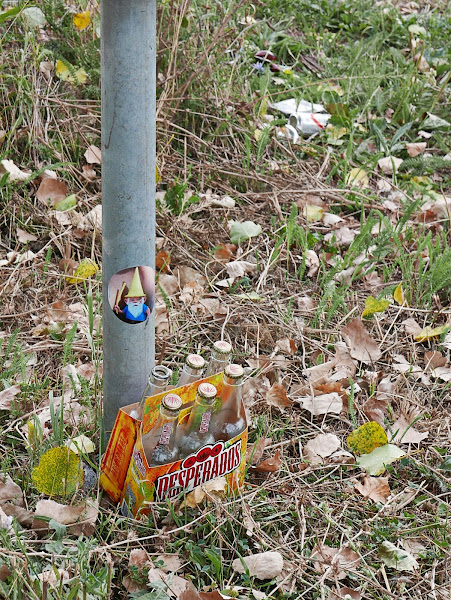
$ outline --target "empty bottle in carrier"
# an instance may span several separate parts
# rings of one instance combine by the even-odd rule
[[[187,423],[179,429],[178,443],[180,454],[180,459],[186,457],[205,445],[214,443],[215,439],[210,429],[212,412],[213,407],[217,394],[216,387],[208,383],[201,383],[198,388],[195,400]]]
[[[170,463],[176,461],[179,455],[179,451],[176,442],[176,431],[179,413],[182,406],[182,400],[177,394],[170,393],[163,397],[160,408],[160,413],[153,428],[143,436],[142,441],[143,449],[149,466],[156,466]]]
[[[242,392],[244,372],[242,366],[235,364],[230,364],[225,367],[223,381],[223,385],[218,410],[213,415],[213,422],[212,427],[216,440],[226,441],[235,437],[241,433],[246,429],[246,422],[244,412],[242,405]]]
[[[216,341],[213,346],[212,352],[204,377],[206,377],[220,372],[224,370],[225,366],[229,363],[232,350],[231,344],[225,341]]]
[[[137,409],[131,411],[130,414],[131,418],[142,420],[145,401],[147,397],[160,393],[168,387],[170,379],[172,375],[172,371],[168,368],[162,365],[157,365],[152,368],[148,381],[139,405]]]
[[[179,379],[177,383],[177,387],[184,385],[190,384],[198,380],[202,377],[202,372],[205,365],[205,361],[203,357],[199,355],[193,354],[189,354],[186,359],[185,364],[181,372]]]

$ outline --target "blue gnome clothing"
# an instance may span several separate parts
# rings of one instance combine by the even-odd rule
[[[127,304],[123,310],[123,314],[126,319],[133,321],[140,322],[145,321],[147,318],[146,312],[147,314],[148,306],[145,304],[143,304],[142,311],[140,315],[134,316],[130,313]]]

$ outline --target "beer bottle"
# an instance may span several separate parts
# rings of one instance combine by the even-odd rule
[[[203,382],[198,387],[196,397],[186,425],[180,427],[180,434],[178,440],[178,445],[180,453],[180,459],[184,458],[205,445],[214,443],[215,439],[210,430],[210,423],[212,410],[217,394],[216,387],[208,383]]]
[[[195,382],[202,377],[202,371],[205,365],[205,361],[203,357],[199,355],[193,354],[189,354],[186,359],[186,361],[177,383],[177,387]]]
[[[165,390],[169,384],[169,381],[172,375],[172,371],[168,368],[162,365],[157,365],[153,367],[149,376],[147,384],[138,407],[130,412],[131,418],[142,420],[145,401],[147,397],[157,394]]]
[[[173,462],[178,458],[179,451],[175,442],[178,417],[182,406],[182,399],[177,395],[169,392],[162,400],[160,407],[160,413],[153,428],[143,436],[142,441],[143,449],[149,466],[154,466],[166,464]]]
[[[244,431],[246,427],[244,411],[242,404],[242,391],[244,372],[242,366],[235,364],[230,364],[225,367],[223,379],[223,385],[219,405],[219,410],[213,414],[212,418],[213,422],[212,427],[216,440],[226,441],[235,437]]]
[[[229,363],[231,352],[232,354],[232,348],[231,344],[225,341],[216,341],[213,346],[211,355],[204,377],[206,377],[220,372],[224,370],[225,366]]]

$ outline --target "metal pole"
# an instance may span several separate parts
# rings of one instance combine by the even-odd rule
[[[113,275],[125,269],[132,271],[138,266],[155,268],[155,122],[156,0],[102,0],[101,12],[102,70],[102,146],[103,270],[104,424],[107,435],[111,432],[119,408],[140,400],[150,371],[154,363],[154,313],[144,322],[132,323],[121,320],[113,310],[108,285]],[[146,297],[146,304],[153,308],[153,298]]]

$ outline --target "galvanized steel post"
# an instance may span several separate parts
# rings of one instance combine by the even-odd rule
[[[112,300],[108,287],[114,275],[127,269],[132,274],[137,266],[154,269],[155,253],[155,168],[156,0],[102,0],[101,10],[102,98],[102,147],[103,271],[104,423],[107,435],[111,431],[119,408],[139,400],[154,362],[154,320],[153,303],[147,282],[145,302],[151,310],[150,316],[143,322],[132,322],[119,318],[113,307],[120,295]],[[129,282],[130,290],[137,287]]]

